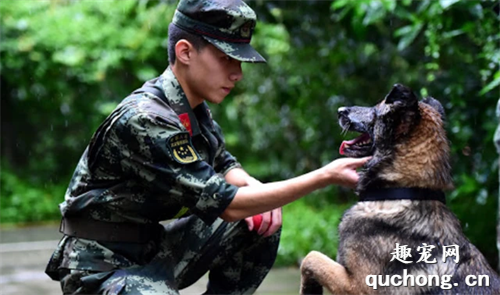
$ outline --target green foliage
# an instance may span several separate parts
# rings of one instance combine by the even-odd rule
[[[172,17],[175,6],[151,3],[146,1],[125,0],[120,2],[106,1],[2,1],[0,5],[2,41],[0,45],[2,96],[8,99],[2,99],[2,132],[8,140],[2,142],[2,154],[21,175],[39,184],[47,181],[47,175],[51,175],[53,181],[62,181],[60,177],[67,179],[74,167],[65,163],[75,163],[95,129],[115,105],[143,81],[152,78],[162,72],[165,65],[167,26],[164,20]]]
[[[2,195],[0,213],[2,223],[16,223],[37,222],[51,220],[57,220],[60,216],[58,206],[65,191],[66,187],[62,185],[54,185],[54,184],[39,186],[33,186],[30,182],[21,179],[10,171],[4,168],[0,176],[0,194]]]
[[[344,210],[348,208],[348,204],[339,205],[330,204],[325,207],[319,207],[308,204],[303,198],[294,203],[283,207],[283,228],[281,238],[281,242],[276,263],[276,266],[280,266],[299,265],[302,258],[312,250],[319,250],[331,257],[336,257],[338,240],[338,235],[337,228]]]
[[[222,105],[212,107],[213,114],[224,130],[228,148],[251,174],[263,181],[280,180],[315,169],[338,157],[338,149],[343,137],[336,121],[336,108],[345,105],[372,105],[382,99],[394,83],[404,83],[423,96],[430,95],[443,102],[447,115],[447,129],[451,144],[456,190],[449,194],[449,204],[460,219],[469,238],[495,263],[495,223],[498,205],[498,162],[492,139],[497,123],[493,118],[500,82],[499,18],[497,1],[413,0],[267,1],[249,1],[260,19],[252,43],[269,60],[267,65],[244,64],[245,78]],[[120,100],[147,80],[161,73],[167,66],[167,29],[175,7],[174,1],[0,1],[0,19],[1,117],[2,197],[1,222],[58,218],[57,204],[63,200],[63,191],[80,156],[95,129]],[[356,198],[350,191],[332,188],[311,195],[285,208],[283,239],[279,261],[283,264],[293,263],[310,249],[320,250],[334,256],[336,227],[340,213]]]

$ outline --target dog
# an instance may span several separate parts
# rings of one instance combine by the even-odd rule
[[[343,142],[339,153],[349,157],[372,156],[360,173],[360,178],[355,191],[361,200],[344,213],[339,228],[339,241],[337,262],[316,251],[310,252],[301,263],[301,294],[322,294],[324,287],[333,294],[500,294],[500,279],[480,252],[463,234],[459,221],[445,205],[444,191],[453,189],[449,158],[450,150],[444,127],[444,109],[439,101],[430,97],[419,101],[410,88],[397,83],[381,102],[373,107],[340,107],[338,113],[340,126],[346,131],[355,131],[362,134],[355,139]]]

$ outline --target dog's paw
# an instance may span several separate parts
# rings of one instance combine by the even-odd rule
[[[312,294],[323,294],[323,289],[321,285],[317,281],[315,278],[315,267],[317,262],[317,258],[320,253],[316,251],[312,251],[303,259],[300,267],[301,271],[301,288],[300,293],[301,295]]]
[[[321,253],[317,251],[311,251],[302,261],[300,269],[302,274],[308,277],[312,277],[314,274],[314,269],[316,269],[318,265],[323,259],[324,254]]]
[[[300,267],[300,269],[302,277],[306,277],[308,278],[313,277],[313,273],[312,269],[313,263],[310,258],[309,253],[302,261]]]

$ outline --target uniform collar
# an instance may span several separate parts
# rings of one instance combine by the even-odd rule
[[[185,93],[173,72],[170,66],[169,66],[160,77],[158,82],[163,90],[170,106],[179,117],[181,121],[186,128],[190,132],[191,136],[195,136],[201,133],[200,124],[202,124],[207,127],[212,132],[214,129],[210,110],[205,101],[199,105],[194,109],[191,108]]]

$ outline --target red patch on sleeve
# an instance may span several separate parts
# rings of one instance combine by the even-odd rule
[[[192,131],[191,124],[188,113],[184,113],[179,115],[178,116],[181,122],[188,131],[192,137]]]

